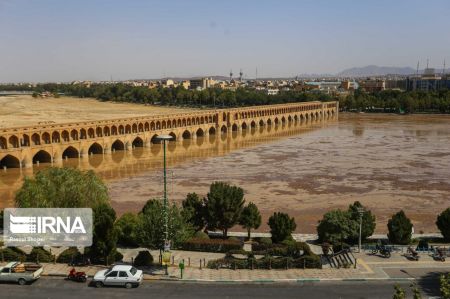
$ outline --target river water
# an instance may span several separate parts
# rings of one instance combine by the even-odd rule
[[[244,188],[246,201],[252,201],[261,209],[264,223],[259,230],[267,230],[267,219],[274,211],[285,211],[296,218],[297,232],[312,233],[323,213],[330,209],[345,208],[357,199],[371,209],[377,217],[377,232],[386,232],[387,218],[402,208],[413,221],[416,232],[436,232],[435,221],[436,215],[450,205],[450,116],[435,115],[341,114],[338,121],[320,122],[304,125],[269,127],[218,136],[212,136],[168,144],[169,200],[179,203],[190,191],[205,196],[211,183],[216,180],[224,180]],[[69,159],[63,165],[95,170],[107,182],[113,206],[119,214],[128,211],[138,211],[149,198],[162,198],[162,147],[154,144],[152,148],[137,148],[130,152],[119,151],[109,155],[95,155],[87,160]],[[24,175],[32,175],[32,170],[9,169],[0,173],[0,207],[12,206],[15,190],[20,187]],[[40,164],[34,171],[48,166]]]

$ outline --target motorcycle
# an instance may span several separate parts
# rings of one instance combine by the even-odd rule
[[[372,254],[374,255],[378,253],[380,253],[383,257],[388,258],[392,257],[391,256],[391,249],[386,246],[377,244],[375,249],[372,250]]]
[[[434,260],[439,261],[445,262],[445,260],[446,254],[445,249],[441,248],[435,248],[432,256]]]
[[[87,280],[87,276],[85,272],[78,272],[74,269],[76,268],[72,268],[69,273],[67,277],[68,280],[70,280],[78,282],[86,282]]]

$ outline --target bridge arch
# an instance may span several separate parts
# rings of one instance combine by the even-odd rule
[[[232,131],[237,131],[238,129],[238,128],[237,124],[233,124],[232,127]]]
[[[102,137],[103,136],[102,129],[101,127],[97,127],[96,130],[96,136],[98,137]]]
[[[118,139],[114,141],[111,146],[111,150],[115,150],[113,151],[120,150],[124,150],[125,146],[123,142],[120,140]]]
[[[131,127],[128,123],[125,127],[125,134],[130,134],[131,132]]]
[[[259,122],[260,127],[264,126],[264,121],[261,119]]]
[[[10,147],[17,148],[19,147],[19,138],[18,140],[17,136],[13,135],[9,137],[9,144],[12,146]]]
[[[88,152],[90,154],[102,154],[103,152],[103,148],[99,143],[95,142],[89,147]]]
[[[208,131],[210,135],[212,135],[216,134],[216,130],[215,127],[210,127]]]
[[[78,158],[79,156],[79,151],[75,148],[73,146],[69,146],[63,151],[62,156],[63,160],[65,157],[70,158]]]
[[[159,144],[160,142],[159,138],[158,140],[158,135],[156,134],[154,134],[150,140],[151,143],[155,144]]]
[[[32,157],[33,164],[37,164],[37,162],[42,163],[50,163],[52,162],[52,158],[50,154],[46,151],[44,150],[40,150]]]
[[[30,146],[30,139],[29,135],[25,134],[23,134],[22,139],[22,145],[21,145],[22,147],[26,146]]]
[[[0,168],[6,167],[7,168],[20,168],[21,164],[20,165],[20,160],[16,157],[12,155],[8,154],[1,159],[0,160]]]
[[[87,137],[86,130],[83,128],[81,128],[80,131],[80,139],[87,139]]]
[[[177,139],[177,137],[175,133],[174,132],[170,132],[168,135],[172,136],[172,139],[169,141],[176,141]]]
[[[33,143],[33,145],[40,145],[40,135],[38,133],[34,133],[31,138]]]
[[[256,127],[256,122],[254,120],[250,123],[250,127],[252,128]]]
[[[119,131],[118,130],[119,134],[124,134],[125,132],[125,130],[123,125],[119,125],[118,129]]]
[[[133,140],[132,145],[134,147],[143,147],[144,145],[144,141],[141,139],[143,138],[137,137]]]
[[[95,132],[93,128],[88,128],[88,137],[91,138],[95,138]]]
[[[111,131],[109,127],[107,126],[106,125],[103,129],[103,132],[104,136],[109,136],[111,135]]]
[[[144,130],[144,125],[141,123],[139,123],[138,126],[138,132],[143,132]]]
[[[196,132],[196,136],[199,137],[203,137],[204,136],[204,132],[202,128],[199,128]]]
[[[7,149],[7,141],[5,137],[0,137],[0,149]]]
[[[182,134],[183,139],[190,139],[191,137],[191,132],[189,130],[185,130]]]
[[[150,124],[147,122],[145,122],[144,127],[144,131],[149,131],[150,129]]]
[[[242,129],[247,129],[247,125],[244,121],[241,125]]]
[[[78,131],[74,129],[70,131],[72,132],[70,133],[72,141],[73,140],[78,140]]]
[[[69,132],[67,130],[63,130],[61,133],[62,140],[65,141],[69,141]]]

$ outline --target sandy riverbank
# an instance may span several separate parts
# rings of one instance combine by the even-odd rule
[[[52,98],[34,98],[29,95],[19,95],[15,96],[0,96],[0,128],[22,126],[35,125],[41,123],[62,123],[76,121],[83,121],[120,118],[153,115],[167,114],[183,112],[193,110],[186,108],[179,108],[156,106],[148,106],[139,104],[106,102],[101,102],[95,99],[89,98],[74,98],[70,97]]]

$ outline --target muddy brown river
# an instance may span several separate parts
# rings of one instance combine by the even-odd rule
[[[255,202],[262,212],[264,224],[259,231],[267,230],[266,220],[274,211],[285,211],[296,218],[298,233],[314,233],[317,222],[328,209],[344,208],[357,199],[371,209],[377,217],[377,232],[386,232],[387,218],[402,208],[413,221],[416,232],[437,232],[435,224],[436,215],[450,205],[450,116],[428,115],[340,114],[338,121],[300,125],[271,127],[218,136],[212,136],[168,144],[169,186],[169,200],[179,203],[190,192],[196,192],[202,196],[206,195],[210,184],[216,180],[223,180],[241,186],[245,191],[245,200]],[[119,214],[128,211],[138,211],[149,198],[162,198],[162,147],[155,144],[152,148],[137,148],[130,152],[119,151],[109,155],[94,155],[87,160],[69,159],[63,165],[95,170],[107,182],[113,206]],[[48,166],[42,164],[32,170],[9,169],[0,171],[0,208],[12,206],[15,192],[20,186],[24,176]]]

